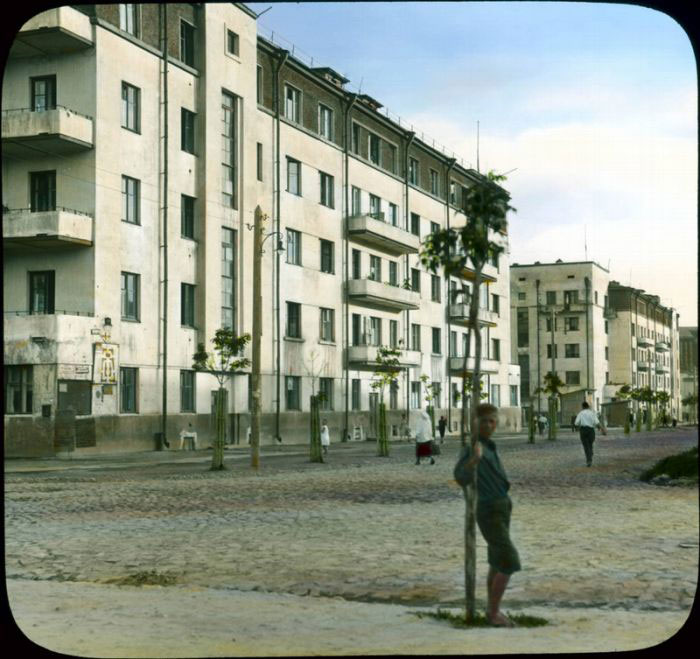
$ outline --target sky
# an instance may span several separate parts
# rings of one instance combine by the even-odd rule
[[[681,326],[697,326],[697,199],[698,167],[696,62],[690,39],[675,19],[655,9],[623,4],[539,2],[327,2],[273,3],[245,3],[259,13],[271,6],[258,20],[258,32],[314,66],[329,66],[350,79],[345,89],[370,94],[388,109],[389,116],[455,153],[467,167],[477,168],[477,126],[479,171],[509,172],[505,185],[517,210],[509,219],[511,263],[593,260],[610,271],[610,278],[656,295],[679,312]]]

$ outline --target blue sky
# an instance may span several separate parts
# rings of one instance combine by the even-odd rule
[[[350,79],[347,89],[368,93],[417,130],[459,155],[467,166],[476,166],[476,124],[480,126],[480,170],[512,171],[506,183],[518,212],[511,218],[511,262],[584,260],[584,232],[588,258],[610,268],[612,277],[658,295],[681,313],[680,325],[697,325],[697,86],[695,58],[688,36],[672,18],[658,11],[633,5],[543,2],[487,2],[303,3],[246,3],[258,13],[273,5],[258,21],[262,36],[275,32],[275,41],[320,66],[331,66]]]

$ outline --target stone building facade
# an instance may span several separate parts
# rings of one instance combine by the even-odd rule
[[[679,356],[681,387],[681,401],[691,395],[697,395],[698,389],[698,331],[697,327],[679,327],[679,343],[680,351]],[[684,421],[688,421],[697,422],[697,404],[693,406],[687,405],[682,405],[681,418]]]
[[[369,389],[378,345],[401,346],[403,371],[396,389],[386,393],[389,422],[395,435],[425,403],[425,376],[441,389],[434,406],[457,428],[459,364],[467,331],[464,304],[454,295],[462,279],[431,276],[419,264],[420,241],[432,230],[463,224],[462,192],[481,178],[382,114],[377,100],[345,90],[346,79],[328,67],[310,67],[257,34],[255,14],[242,4],[85,5],[48,10],[26,22],[13,43],[3,82],[3,208],[6,455],[50,454],[61,448],[102,451],[152,448],[161,432],[172,442],[181,429],[193,426],[206,446],[213,433],[213,376],[193,371],[192,359],[199,343],[208,343],[220,326],[242,333],[252,330],[253,220],[258,205],[266,216],[262,264],[262,441],[307,442],[309,395],[322,390],[332,437],[373,437],[377,394]],[[501,408],[502,426],[519,428],[519,370],[510,362],[508,234],[494,236],[506,250],[486,268],[479,327],[487,350],[483,365],[485,390]],[[250,422],[250,378],[243,372],[229,380],[227,441],[244,442]],[[66,424],[65,441],[58,442],[56,426]]]

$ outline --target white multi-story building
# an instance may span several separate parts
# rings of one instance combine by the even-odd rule
[[[2,125],[6,454],[38,455],[73,447],[94,451],[152,447],[159,431],[171,439],[190,423],[204,441],[213,433],[212,404],[215,379],[192,369],[193,353],[222,326],[241,334],[252,330],[253,218],[258,205],[266,216],[263,255],[262,441],[307,441],[309,395],[325,392],[325,414],[336,440],[359,429],[371,438],[378,394],[369,389],[379,345],[401,346],[403,372],[397,388],[387,393],[390,423],[397,432],[406,414],[425,405],[423,374],[440,387],[436,410],[457,425],[459,363],[467,330],[464,307],[451,297],[462,280],[429,274],[419,264],[420,240],[432,230],[463,224],[462,191],[481,178],[383,115],[376,100],[344,90],[345,79],[330,68],[311,67],[257,35],[255,14],[242,4],[86,5],[48,10],[25,23],[13,44],[4,77]],[[507,249],[487,269],[479,321],[485,345],[484,381],[491,400],[500,406],[503,426],[516,429],[520,423],[518,367],[510,364],[508,235],[495,236]],[[228,441],[241,441],[249,425],[250,379],[240,373],[228,382]]]
[[[698,327],[679,327],[679,363],[681,382],[681,391],[680,393],[681,401],[691,395],[697,395],[698,389]],[[697,422],[697,402],[694,406],[686,405],[682,405],[681,416],[679,420]]]

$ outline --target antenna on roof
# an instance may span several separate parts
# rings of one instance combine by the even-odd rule
[[[477,119],[477,146],[476,150],[477,162],[477,172],[480,172],[479,153],[479,122]]]
[[[256,19],[260,17],[262,15],[268,11],[272,8],[272,4],[271,6],[264,10],[258,14],[257,13]]]

